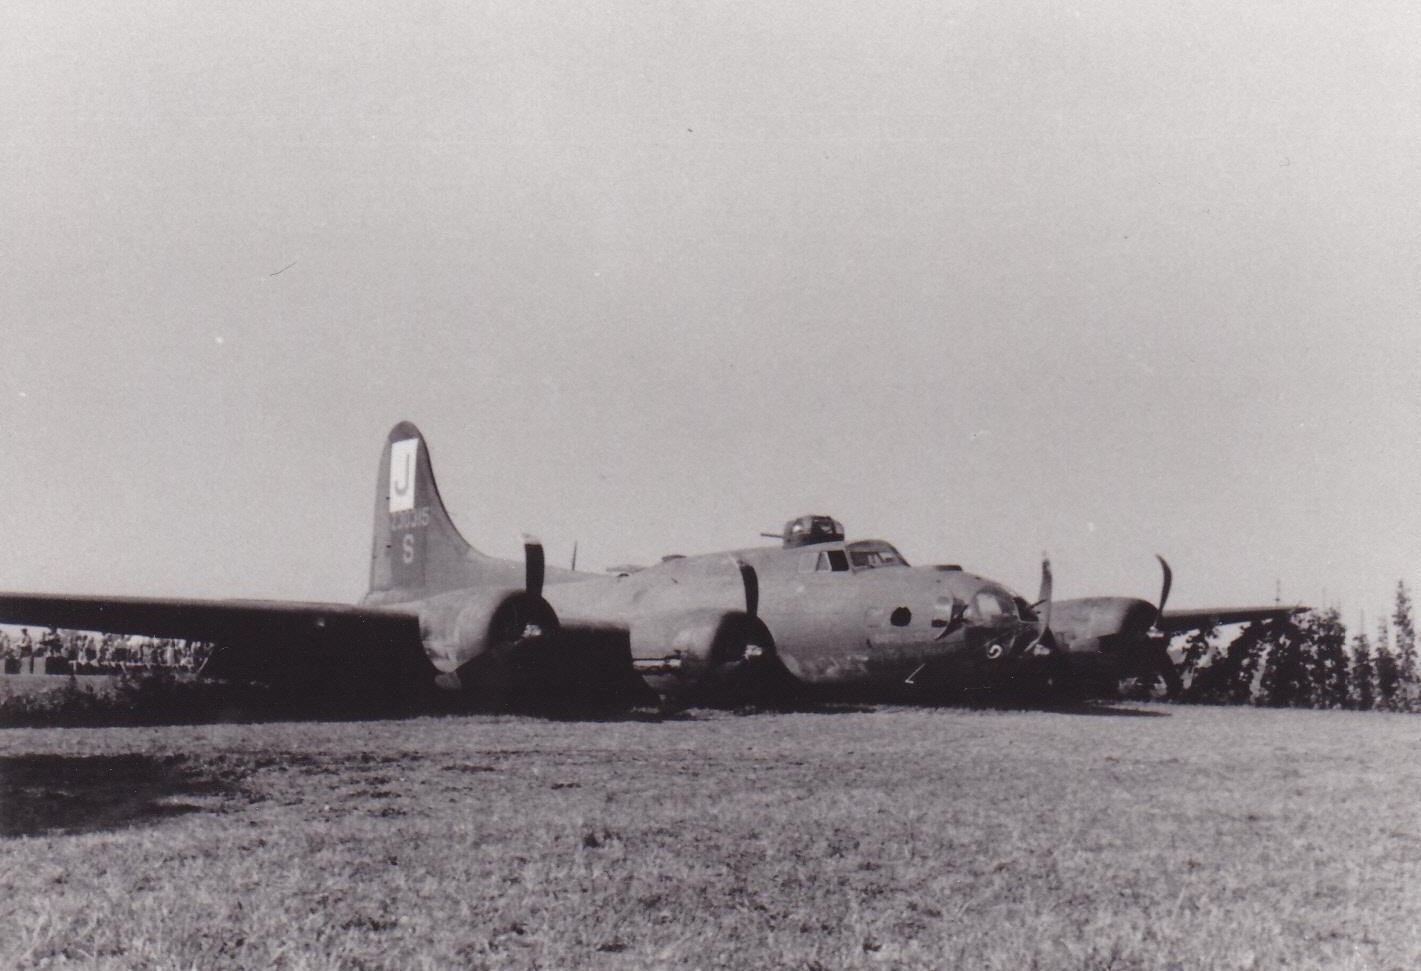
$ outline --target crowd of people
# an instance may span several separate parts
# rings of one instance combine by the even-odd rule
[[[168,638],[126,637],[121,635],[63,631],[52,628],[36,637],[25,627],[17,635],[0,629],[0,654],[5,674],[115,674],[166,671],[175,672],[194,672],[200,670],[210,653],[210,645],[203,642]]]

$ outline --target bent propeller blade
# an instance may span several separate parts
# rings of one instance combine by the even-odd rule
[[[746,613],[752,619],[757,616],[759,593],[758,575],[754,567],[742,560],[737,559],[736,564],[740,572],[745,591]]]
[[[532,597],[541,597],[544,578],[545,566],[544,551],[541,543],[536,537],[524,534],[523,539],[525,558],[525,591]]]
[[[1052,605],[1053,577],[1048,556],[1043,553],[1041,586],[1039,591],[1038,602],[1042,607],[1040,618],[1041,631],[1038,637],[1038,644],[1050,627]]]
[[[1163,572],[1163,583],[1158,605],[1156,611],[1156,623],[1163,613],[1172,585],[1172,571],[1166,560],[1160,554],[1154,554],[1161,565]]]

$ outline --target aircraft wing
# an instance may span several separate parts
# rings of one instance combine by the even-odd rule
[[[287,665],[299,667],[306,662],[375,667],[397,658],[408,660],[421,655],[418,619],[415,615],[335,603],[66,595],[0,592],[0,623],[177,638],[212,642],[226,648],[228,659],[246,673],[278,676]]]
[[[0,592],[0,623],[33,625],[220,642],[256,635],[288,640],[309,637],[333,628],[365,635],[387,633],[394,636],[418,632],[415,616],[334,603],[65,595]]]
[[[1223,625],[1284,618],[1309,609],[1301,605],[1289,606],[1266,606],[1207,608],[1172,609],[1161,612],[1155,624],[1156,629],[1171,633]]]

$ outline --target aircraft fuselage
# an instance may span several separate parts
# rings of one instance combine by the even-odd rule
[[[1039,624],[1013,593],[1001,585],[955,567],[851,566],[849,554],[873,543],[824,544],[796,549],[753,548],[666,560],[654,566],[614,576],[548,569],[542,595],[556,616],[563,650],[577,651],[578,643],[629,630],[631,658],[641,671],[676,666],[676,632],[683,618],[731,616],[744,608],[745,592],[738,564],[748,564],[758,576],[758,618],[771,643],[764,645],[798,684],[811,688],[864,690],[901,688],[927,693],[1003,685],[1050,653],[1049,643],[1039,644]],[[440,658],[436,642],[430,658],[440,670],[456,671],[475,659],[457,652]],[[503,580],[511,590],[521,581],[522,565],[501,560]],[[657,691],[667,690],[668,679],[646,678]],[[643,627],[653,631],[647,638],[637,637]]]

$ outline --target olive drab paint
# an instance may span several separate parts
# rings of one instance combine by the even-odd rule
[[[1110,677],[1134,665],[1147,632],[1286,615],[1300,608],[1280,607],[1166,612],[1169,570],[1159,606],[1125,597],[1052,602],[1048,564],[1035,605],[993,581],[953,566],[912,566],[884,540],[846,541],[840,523],[826,515],[804,516],[787,524],[783,545],[665,558],[659,564],[599,574],[547,566],[539,541],[525,537],[523,562],[486,556],[469,544],[451,519],[436,484],[426,440],[414,424],[401,421],[385,437],[375,491],[369,589],[358,604],[0,593],[0,622],[213,641],[220,656],[246,676],[311,679],[395,691],[398,679],[497,695],[515,689],[536,697],[557,682],[576,690],[594,683],[636,683],[673,706],[771,683],[836,694],[910,690],[913,697],[937,698],[964,690],[1046,685],[1075,670]]]

